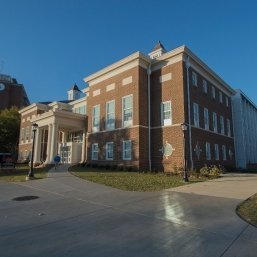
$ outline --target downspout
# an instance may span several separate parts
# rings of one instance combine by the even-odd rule
[[[192,142],[191,125],[191,110],[190,93],[189,76],[189,66],[190,68],[189,60],[189,56],[187,56],[186,61],[187,84],[187,94],[188,110],[188,119],[189,135],[189,145],[190,155],[191,169],[195,168],[194,167],[192,155]]]
[[[148,153],[149,167],[149,171],[153,170],[152,169],[151,156],[151,102],[150,104],[151,99],[151,95],[150,91],[151,81],[150,82],[151,76],[151,62],[148,66],[147,70],[147,74],[148,80],[147,79],[148,95]]]

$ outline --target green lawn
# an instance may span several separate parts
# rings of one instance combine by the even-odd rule
[[[119,189],[129,191],[159,191],[164,189],[176,187],[187,184],[183,180],[182,176],[173,176],[162,173],[146,173],[136,172],[114,171],[106,171],[102,169],[90,168],[82,168],[77,166],[73,166],[68,170],[73,174],[83,179],[97,183],[102,184],[113,187]],[[190,183],[199,182],[207,179],[202,179],[190,178]]]
[[[17,165],[15,169],[0,169],[0,181],[9,182],[21,182],[26,181],[26,177],[28,174],[29,170],[29,166],[25,165]],[[34,168],[34,173],[35,179],[41,179],[46,177],[48,170],[53,166],[49,165],[51,166],[48,166],[40,168]]]
[[[242,203],[237,207],[237,212],[239,215],[241,217],[248,222],[253,225],[257,227],[257,194],[254,195]]]

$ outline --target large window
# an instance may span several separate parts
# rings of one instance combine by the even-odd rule
[[[92,158],[91,156],[92,160],[98,160],[98,145],[99,144],[95,143],[93,144],[92,145]]]
[[[97,105],[93,107],[92,114],[92,128],[93,132],[96,132],[100,130],[100,105]]]
[[[217,132],[217,115],[214,111],[213,113],[213,131],[216,132]]]
[[[215,144],[215,160],[219,160],[219,148],[218,144]]]
[[[131,148],[132,144],[131,140],[126,140],[128,141],[123,141],[123,160],[131,160],[132,150]]]
[[[225,134],[224,125],[224,117],[222,116],[220,116],[220,122],[221,134]]]
[[[109,142],[107,143],[106,144],[106,160],[113,160],[113,142]]]
[[[204,125],[206,130],[209,130],[209,113],[207,108],[204,108]]]
[[[216,95],[215,87],[213,85],[212,87],[212,98],[215,99]]]
[[[199,127],[199,107],[197,103],[193,103],[193,107],[194,121],[194,126]]]
[[[222,145],[222,152],[223,160],[227,160],[226,153],[226,149],[225,145]]]
[[[133,122],[132,123],[133,111],[133,97],[134,96],[130,95],[122,98],[122,105],[123,121],[123,127],[125,127],[132,126]]]
[[[211,154],[210,143],[208,142],[206,142],[206,160],[211,160]]]
[[[203,91],[206,95],[208,91],[207,86],[207,81],[205,80],[203,80]]]
[[[192,72],[192,84],[195,86],[197,86],[197,74],[194,72]]]
[[[230,121],[231,120],[227,119],[227,135],[230,136],[231,136],[231,128]]]
[[[25,136],[27,141],[28,140],[30,139],[30,127],[26,127],[25,131],[27,132],[25,132],[26,134]]]
[[[106,103],[106,130],[111,130],[115,128],[115,101],[113,100],[114,101],[110,101]]]
[[[82,106],[74,108],[74,112],[80,114],[85,115],[86,113],[86,105],[82,105]]]
[[[161,106],[162,118],[162,126],[171,125],[172,123],[171,105],[171,102],[169,101],[167,102],[163,102]]]

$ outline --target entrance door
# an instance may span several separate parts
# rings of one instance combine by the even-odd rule
[[[71,146],[62,146],[61,145],[60,150],[61,163],[71,163]]]

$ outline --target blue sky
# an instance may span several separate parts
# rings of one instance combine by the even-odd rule
[[[16,78],[18,82],[23,83],[31,102],[54,100],[63,100],[67,98],[67,92],[75,82],[81,89],[86,87],[83,78],[114,62],[127,56],[136,51],[140,51],[146,54],[151,51],[158,40],[162,41],[167,51],[185,44],[200,58],[229,84],[234,88],[240,88],[257,104],[257,1],[253,0],[190,0],[179,1],[173,0],[134,0],[126,1],[110,0],[106,1],[100,0],[0,0],[0,73],[8,74]]]

